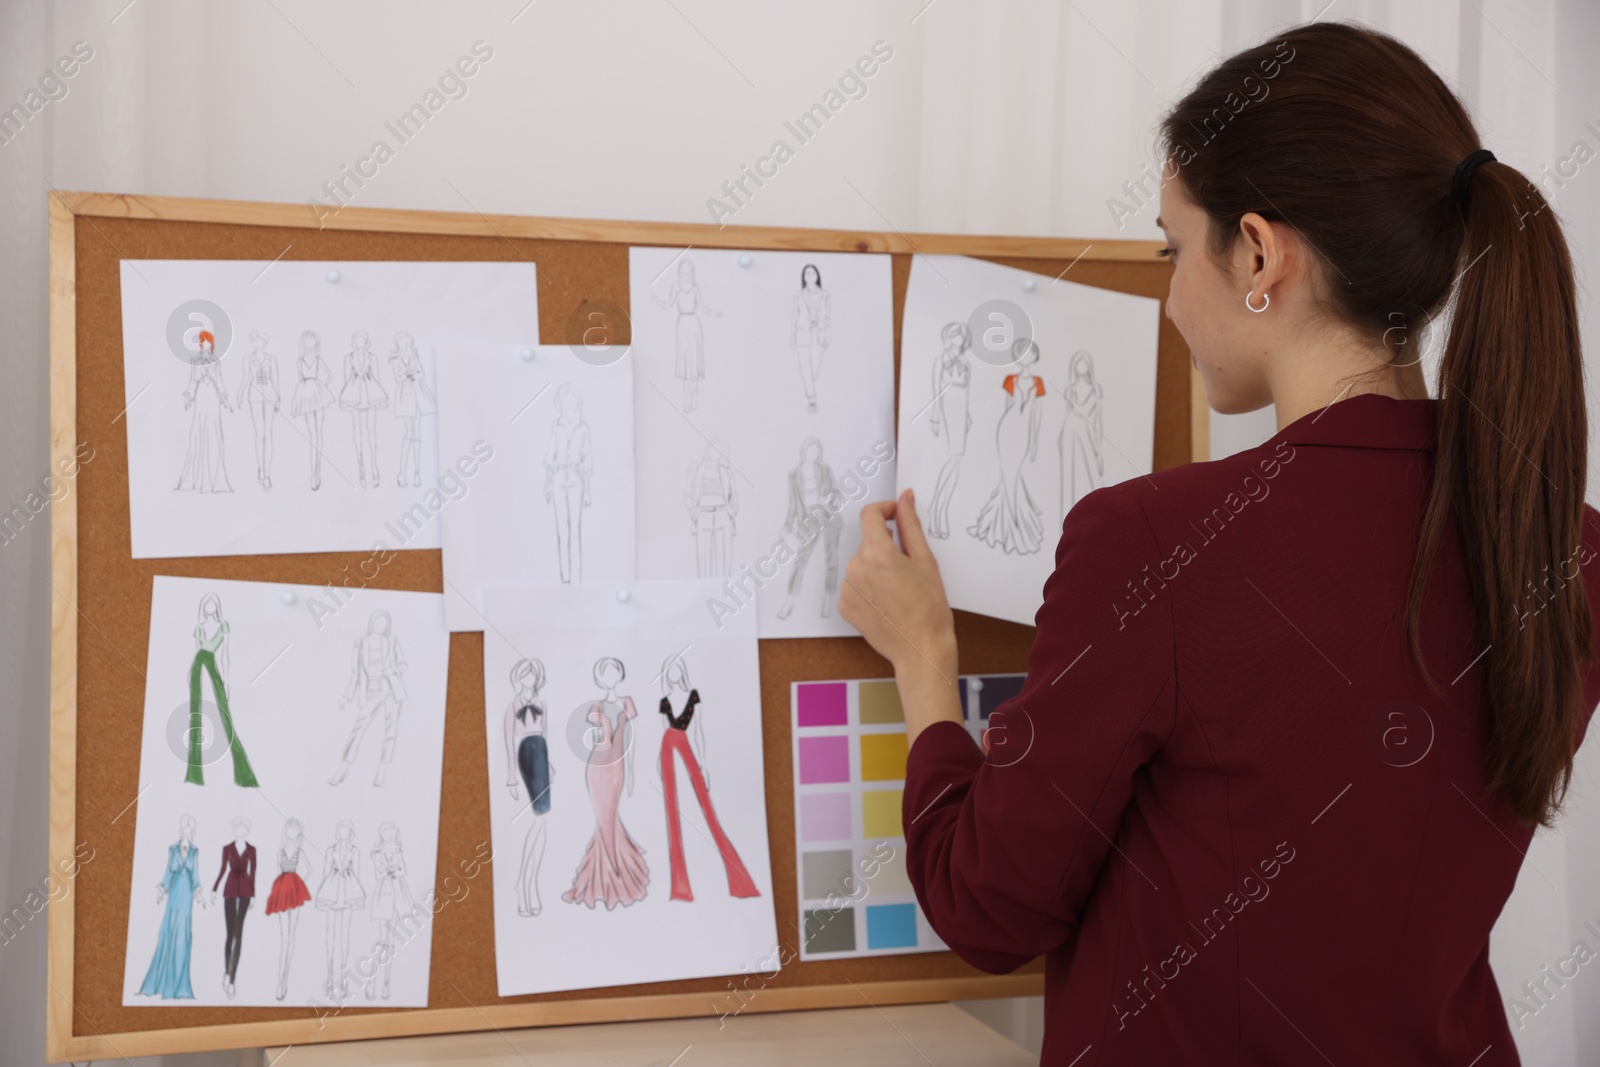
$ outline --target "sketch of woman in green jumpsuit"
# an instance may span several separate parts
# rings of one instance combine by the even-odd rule
[[[199,603],[199,621],[194,630],[196,649],[189,673],[190,715],[188,767],[185,782],[204,784],[202,743],[204,731],[201,709],[202,673],[209,676],[213,694],[233,763],[235,783],[242,787],[257,787],[258,783],[234,728],[224,676],[228,665],[227,641],[230,625],[222,618],[219,597],[208,593]]]

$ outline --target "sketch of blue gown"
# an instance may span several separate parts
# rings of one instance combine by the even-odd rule
[[[187,856],[181,855],[186,845],[181,841],[170,846],[165,876],[160,884],[166,892],[166,905],[158,941],[150,967],[139,990],[140,995],[157,996],[164,998],[193,998],[190,977],[193,900],[198,883],[197,862],[198,849],[191,843],[187,847]]]

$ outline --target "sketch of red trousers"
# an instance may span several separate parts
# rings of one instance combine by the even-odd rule
[[[668,727],[664,732],[660,758],[662,789],[666,805],[671,876],[671,899],[693,901],[684,857],[674,754],[681,758],[715,844],[724,862],[731,897],[759,897],[759,891],[717,818],[700,766],[689,743],[686,730]]]

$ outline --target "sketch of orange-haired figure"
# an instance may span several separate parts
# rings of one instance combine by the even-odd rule
[[[191,363],[189,383],[183,395],[185,410],[192,411],[186,458],[176,489],[209,492],[233,492],[226,473],[223,435],[222,412],[231,409],[226,390],[222,382],[220,366],[214,356],[215,339],[210,331],[203,330],[198,333],[199,353]]]

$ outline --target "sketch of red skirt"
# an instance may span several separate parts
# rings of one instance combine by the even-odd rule
[[[298,908],[311,900],[312,896],[304,882],[295,871],[284,871],[274,880],[264,912],[269,915]]]
[[[683,851],[681,819],[677,797],[674,754],[681,758],[715,844],[723,860],[729,884],[729,894],[734,897],[759,897],[758,889],[717,818],[701,768],[689,742],[686,730],[669,726],[664,732],[660,758],[662,789],[666,805],[672,889],[669,899],[691,901],[693,897]]]

